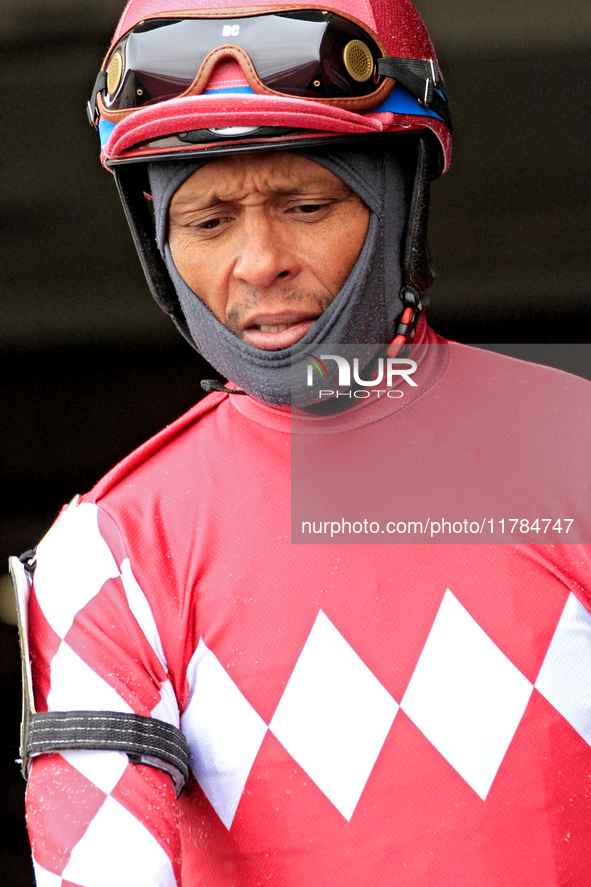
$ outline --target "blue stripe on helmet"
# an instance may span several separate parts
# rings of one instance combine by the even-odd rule
[[[438,119],[442,119],[430,109],[422,107],[411,93],[397,82],[392,92],[381,105],[373,109],[373,113],[380,112],[390,112],[408,115],[423,116]],[[204,95],[219,94],[256,94],[250,86],[231,88],[213,89],[205,90]],[[101,120],[98,127],[102,148],[108,141],[116,125],[108,121]]]
[[[442,118],[430,109],[423,107],[412,93],[397,82],[394,88],[386,100],[379,106],[372,110],[372,113],[383,112],[391,112],[408,115],[423,116],[442,120]]]
[[[372,113],[381,112],[391,112],[408,115],[422,116],[429,117],[442,120],[442,118],[430,109],[424,107],[419,104],[417,98],[404,87],[396,83],[394,89],[385,101],[379,106],[372,110]],[[256,94],[252,88],[248,86],[243,87],[229,88],[224,88],[218,89],[214,88],[206,90],[204,94],[228,94],[232,93],[245,94]]]
[[[209,94],[218,93],[223,94],[227,93],[240,94],[238,93],[247,94],[256,94],[253,89],[249,86],[243,86],[245,87],[226,88],[228,89],[222,88],[220,89],[214,88],[206,90],[203,94]]]
[[[98,125],[99,137],[100,135],[101,148],[107,143],[116,125],[106,120],[101,120]]]

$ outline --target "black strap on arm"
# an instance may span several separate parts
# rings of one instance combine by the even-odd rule
[[[105,711],[71,711],[67,712],[39,712],[32,715],[28,727],[25,750],[26,757],[30,758],[42,754],[67,750],[114,750],[126,753],[132,763],[144,763],[167,772],[172,779],[178,797],[186,785],[189,775],[189,750],[186,738],[182,732],[173,726],[157,719],[134,714]]]
[[[10,573],[15,586],[23,682],[23,700],[19,765],[26,780],[29,776],[32,758],[39,755],[67,750],[112,750],[124,752],[132,763],[148,765],[166,772],[172,778],[177,798],[187,783],[189,775],[189,750],[186,738],[179,729],[158,719],[129,713],[103,711],[39,712],[35,710],[28,637],[28,609],[31,580],[36,564],[36,552],[31,550],[16,558],[9,558]]]
[[[419,104],[430,109],[444,120],[451,132],[452,123],[446,95],[441,75],[436,61],[388,57],[381,57],[377,63],[377,71],[378,75],[389,77],[397,81],[417,98]]]

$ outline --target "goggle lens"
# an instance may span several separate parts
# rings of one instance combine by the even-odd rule
[[[117,45],[109,60],[105,104],[110,111],[132,109],[177,97],[189,89],[206,57],[213,49],[227,44],[239,46],[249,55],[260,81],[269,88],[279,93],[292,96],[336,99],[371,95],[377,89],[376,62],[383,54],[372,36],[361,27],[339,15],[313,10],[299,10],[230,19],[162,19],[147,21],[139,25]]]

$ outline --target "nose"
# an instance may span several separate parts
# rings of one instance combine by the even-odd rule
[[[246,211],[242,220],[239,250],[234,266],[233,273],[234,277],[250,286],[260,289],[269,289],[276,281],[283,282],[295,279],[300,270],[300,262],[294,253],[285,234],[281,229],[280,223],[270,218],[261,207],[252,208]]]

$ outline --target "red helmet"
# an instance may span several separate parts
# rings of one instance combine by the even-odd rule
[[[312,0],[304,5],[290,3],[272,6],[251,0],[248,7],[228,9],[218,0],[186,0],[130,0],[124,11],[96,83],[88,113],[101,135],[101,159],[106,166],[171,157],[186,158],[198,150],[224,154],[232,150],[295,146],[326,141],[374,138],[393,132],[422,131],[435,137],[437,164],[434,175],[448,169],[451,151],[451,124],[443,83],[433,46],[421,18],[410,0],[339,0],[338,9]]]
[[[413,189],[403,255],[402,311],[391,348],[412,339],[421,307],[421,297],[434,279],[426,238],[430,180],[448,168],[451,154],[451,120],[440,70],[429,35],[411,0],[338,0],[338,7],[326,7],[316,0],[302,4],[267,5],[268,0],[251,0],[247,8],[226,8],[220,0],[129,0],[97,79],[88,107],[89,119],[100,132],[102,163],[113,170],[124,208],[152,294],[193,344],[169,274],[155,244],[152,220],[143,195],[149,191],[145,164],[161,160],[190,160],[198,152],[212,156],[239,151],[301,149],[328,143],[401,138],[401,132],[414,134],[417,147]]]

